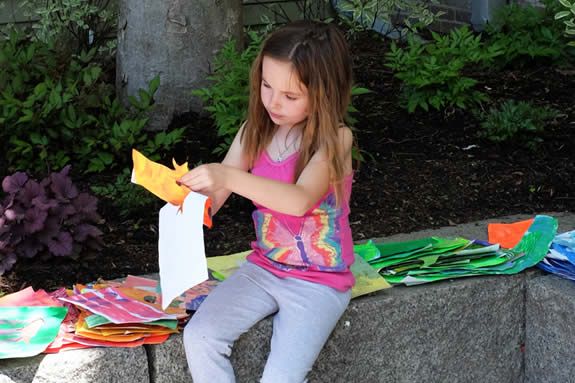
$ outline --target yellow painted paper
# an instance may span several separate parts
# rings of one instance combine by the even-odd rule
[[[75,334],[80,337],[88,339],[118,343],[119,342],[131,342],[146,337],[158,335],[165,335],[179,332],[177,330],[173,330],[165,327],[161,328],[158,326],[147,326],[140,323],[139,326],[148,328],[137,331],[132,330],[133,326],[129,324],[127,324],[124,330],[121,325],[118,325],[115,330],[101,330],[98,328],[88,328],[84,318],[88,315],[86,312],[82,312],[76,324],[76,329]]]
[[[187,163],[179,165],[172,159],[174,170],[150,160],[133,148],[132,150],[133,169],[131,182],[142,186],[155,195],[165,201],[177,206],[181,207],[186,197],[190,192],[190,189],[176,181],[189,171]],[[204,224],[211,228],[212,224],[211,215],[211,199],[208,198],[205,203],[204,216]]]
[[[350,270],[354,275],[356,282],[351,291],[351,297],[354,298],[370,293],[391,287],[391,285],[372,267],[360,256],[355,253],[355,261]],[[211,257],[207,258],[207,267],[220,277],[227,278],[234,272],[245,262],[246,258],[252,251],[246,251],[239,253],[223,256]]]
[[[187,187],[178,185],[176,181],[189,171],[187,164],[179,165],[173,160],[174,170],[150,160],[136,150],[132,148],[133,169],[132,178],[132,182],[142,186],[163,200],[177,206],[181,205],[190,190]]]

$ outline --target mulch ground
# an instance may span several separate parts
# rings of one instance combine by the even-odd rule
[[[359,240],[519,213],[533,214],[546,211],[575,211],[575,71],[546,65],[510,69],[480,76],[481,89],[488,94],[495,105],[507,99],[528,100],[538,105],[549,105],[562,113],[545,131],[542,144],[534,151],[515,144],[496,144],[478,137],[479,122],[471,113],[456,110],[408,114],[398,103],[400,84],[383,64],[387,43],[361,36],[352,42],[356,82],[374,92],[355,98],[354,105],[362,112],[357,116],[356,137],[366,159],[356,172],[352,195],[350,220],[355,240]],[[157,272],[157,209],[149,209],[123,219],[106,203],[101,203],[106,246],[100,254],[75,260],[63,259],[21,261],[3,279],[4,291],[15,291],[27,286],[49,289],[102,278],[106,279]],[[253,233],[250,202],[233,195],[215,218],[213,228],[204,232],[207,256],[223,255],[248,249]],[[191,163],[216,160],[210,152],[217,142],[209,118],[191,114],[177,118],[173,126],[186,126],[190,136],[177,148],[175,156],[178,161],[187,160]]]

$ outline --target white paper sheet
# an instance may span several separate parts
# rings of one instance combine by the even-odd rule
[[[195,192],[190,192],[184,201],[182,210],[177,206],[167,203],[159,212],[159,259],[160,281],[162,296],[162,308],[166,309],[173,300],[190,288],[208,279],[207,264],[205,254],[203,232],[203,219],[204,207],[207,197]]]

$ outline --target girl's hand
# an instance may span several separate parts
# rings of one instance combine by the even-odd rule
[[[191,170],[179,179],[177,182],[186,186],[192,190],[192,191],[206,193],[212,193],[224,187],[225,177],[225,166],[218,163],[211,163],[198,166]]]

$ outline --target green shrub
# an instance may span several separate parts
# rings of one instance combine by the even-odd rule
[[[102,171],[120,167],[127,164],[129,160],[126,155],[132,146],[143,146],[151,150],[169,148],[181,139],[183,129],[165,133],[153,134],[143,130],[147,120],[144,113],[151,110],[154,94],[159,85],[159,77],[152,80],[147,90],[140,90],[139,99],[131,98],[135,110],[126,110],[116,98],[114,85],[105,81],[102,67],[94,62],[95,49],[79,55],[69,56],[54,48],[53,44],[35,41],[24,35],[13,32],[9,40],[0,41],[0,72],[4,73],[0,78],[0,124],[4,127],[0,132],[0,148],[5,154],[7,171],[24,170],[45,173],[73,162],[76,169],[86,173]]]
[[[509,100],[502,104],[499,108],[492,108],[487,112],[478,113],[478,118],[482,120],[479,135],[488,139],[494,142],[504,142],[515,141],[529,148],[534,149],[542,140],[538,135],[543,132],[546,124],[551,120],[557,117],[559,113],[555,110],[547,107],[542,107],[534,105],[528,102]]]
[[[481,41],[481,35],[475,35],[466,27],[452,30],[447,36],[432,32],[433,41],[429,42],[424,42],[409,35],[407,48],[401,48],[394,42],[386,56],[386,65],[394,71],[394,76],[403,82],[402,91],[403,102],[410,113],[419,108],[428,111],[430,106],[438,110],[448,107],[454,107],[465,109],[486,100],[487,96],[475,88],[477,81],[470,77],[465,76],[464,72],[474,66],[486,66],[496,57],[501,54],[500,48],[495,45],[485,46]]]
[[[214,59],[214,72],[207,78],[212,82],[212,86],[192,91],[193,95],[197,96],[206,104],[205,108],[213,118],[217,129],[217,135],[223,140],[213,151],[219,154],[224,153],[230,145],[241,124],[245,120],[249,101],[249,74],[251,65],[258,53],[264,36],[252,31],[248,33],[249,42],[246,48],[241,52],[236,48],[237,44],[233,39],[226,42]]]
[[[258,2],[265,10],[260,17],[260,23],[266,26],[273,26],[273,24],[282,24],[291,22],[297,20],[325,20],[331,9],[330,0],[294,0],[287,2],[283,1],[275,2]],[[297,11],[295,14],[293,10]]]
[[[418,0],[347,0],[339,2],[338,7],[342,16],[342,21],[347,24],[351,33],[369,29],[373,29],[385,36],[396,34],[405,35],[405,30],[413,32],[427,27],[433,23],[437,18],[444,14],[444,12],[439,12],[433,13],[430,8],[431,5],[439,3],[435,0],[426,1]]]
[[[573,59],[573,50],[565,48],[566,40],[563,35],[564,31],[560,23],[555,22],[554,16],[558,10],[558,3],[554,0],[544,0],[545,8],[542,8],[527,4],[511,4],[501,7],[495,15],[493,23],[489,24],[486,30],[490,38],[490,43],[504,47],[503,54],[497,59],[500,66],[512,65],[522,65],[530,60],[545,59],[554,62],[569,60]]]
[[[96,185],[91,187],[92,192],[103,200],[105,200],[112,205],[119,216],[124,217],[128,217],[133,213],[145,209],[154,211],[158,210],[158,206],[159,199],[147,190],[135,184],[131,183],[131,169],[125,168],[113,181],[102,185]]]
[[[559,3],[568,10],[561,10],[554,15],[556,20],[562,19],[565,26],[565,34],[572,39],[575,35],[575,1],[571,2],[568,0],[559,0]],[[571,40],[568,44],[575,47],[575,40]]]
[[[106,0],[45,0],[41,1],[31,0],[20,0],[14,5],[19,8],[19,12],[33,21],[33,39],[45,42],[57,42],[57,50],[77,53],[95,48],[106,57],[112,57],[116,47],[115,35],[118,15],[118,9],[117,2]]]

